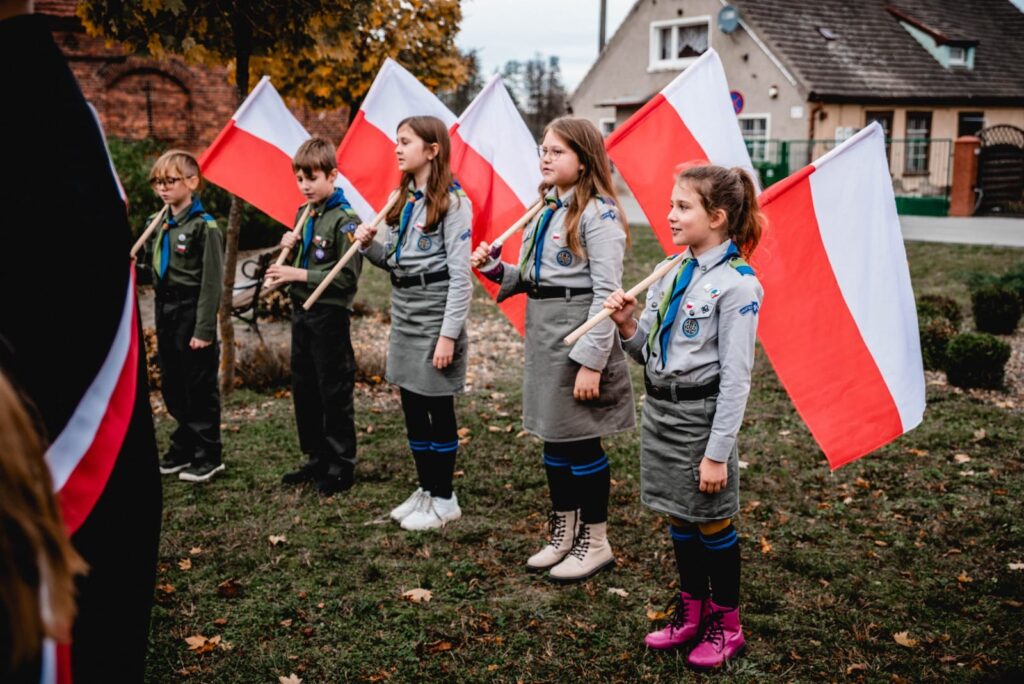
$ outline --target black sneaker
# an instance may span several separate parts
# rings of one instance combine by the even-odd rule
[[[192,455],[176,449],[172,448],[165,454],[160,463],[160,471],[162,475],[167,475],[177,473],[190,467],[193,459]]]
[[[209,461],[200,461],[189,467],[179,473],[179,479],[188,482],[204,482],[209,480],[216,474],[225,470],[224,463]]]
[[[352,488],[354,484],[354,469],[350,466],[336,466],[332,465],[328,470],[326,474],[320,477],[317,482],[317,486],[318,492],[322,495],[327,496],[346,491]]]
[[[315,481],[323,476],[323,471],[319,463],[311,462],[307,462],[297,469],[282,476],[281,480],[283,484],[290,485],[296,485]]]

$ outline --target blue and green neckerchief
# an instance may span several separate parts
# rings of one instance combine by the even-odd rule
[[[674,279],[672,287],[666,290],[658,309],[656,320],[649,333],[647,343],[647,350],[649,354],[653,349],[657,340],[662,351],[660,365],[663,369],[666,362],[667,350],[684,292],[691,282],[695,271],[699,264],[694,257],[688,256],[683,259]],[[715,265],[735,259],[740,259],[740,253],[731,240],[725,254]],[[753,271],[743,264],[743,268]]]
[[[168,269],[171,250],[170,237],[170,229],[186,223],[195,216],[206,213],[199,197],[193,197],[192,202],[184,217],[180,222],[175,219],[168,207],[168,214],[162,231],[161,238],[156,242],[152,259],[152,265],[161,280],[165,277]]]
[[[314,233],[314,226],[316,217],[324,214],[330,210],[339,207],[350,209],[351,207],[341,188],[335,188],[331,195],[327,198],[322,209],[318,210],[315,208],[311,209],[309,216],[303,230],[301,248],[293,263],[296,267],[308,268],[309,255]]]
[[[545,197],[546,206],[541,216],[537,227],[532,236],[528,248],[524,253],[519,266],[521,274],[525,271],[531,255],[535,253],[534,260],[534,282],[540,284],[541,258],[544,238],[555,212],[567,204],[553,194]]]
[[[414,190],[410,188],[407,191],[407,201],[400,217],[399,230],[396,241],[387,255],[387,257],[395,256],[396,265],[400,263],[402,248],[408,229],[411,217],[416,203],[425,196],[422,190]]]

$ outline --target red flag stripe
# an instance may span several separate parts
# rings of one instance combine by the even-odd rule
[[[370,211],[375,212],[384,207],[391,192],[400,182],[401,173],[398,169],[394,152],[396,144],[394,139],[367,120],[364,111],[360,110],[356,115],[337,150],[337,159],[339,171],[368,205]],[[370,221],[374,216],[360,216],[365,221]],[[355,206],[362,213],[368,208]]]

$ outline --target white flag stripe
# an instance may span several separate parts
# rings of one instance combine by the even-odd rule
[[[535,151],[536,142],[511,99],[500,76],[496,74],[460,117],[458,133],[462,140],[488,162],[516,195],[524,206],[529,206],[536,200],[541,179],[538,160]]]
[[[339,172],[335,182],[335,187],[341,188],[346,198],[361,220],[368,223],[375,217],[377,212],[364,198],[355,187],[344,175]]]
[[[305,140],[310,139],[310,134],[292,114],[277,91],[270,83],[269,77],[265,75],[246,100],[239,108],[233,117],[236,126],[256,137],[278,148],[291,158]],[[253,169],[254,174],[260,170]]]
[[[437,116],[448,129],[455,123],[456,117],[437,97],[417,80],[413,75],[392,59],[388,58],[375,79],[362,104],[361,109],[366,120],[392,140],[396,140],[396,132],[399,122],[411,114]]]
[[[752,165],[732,103],[728,83],[718,54],[713,49],[709,49],[662,90],[662,94],[677,112],[687,128],[703,149],[712,163],[727,167],[739,166],[747,170],[760,191],[759,178]],[[693,93],[709,94],[713,96],[696,98]]]
[[[897,216],[881,126],[873,124],[814,164],[815,168],[809,177],[817,220],[827,255],[845,301],[858,328],[887,385],[899,412],[904,431],[910,430],[921,422],[925,405],[924,379],[919,342],[915,303],[899,221]]]

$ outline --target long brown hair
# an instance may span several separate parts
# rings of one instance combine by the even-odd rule
[[[84,571],[85,564],[72,547],[66,535],[52,490],[51,476],[43,458],[43,445],[17,393],[0,372],[0,530],[0,659],[0,679],[38,658],[44,636],[67,642],[75,613],[74,576]]]
[[[579,224],[583,213],[592,198],[599,195],[614,200],[619,221],[629,241],[629,229],[611,179],[611,170],[601,134],[589,120],[565,116],[554,119],[545,127],[543,138],[551,131],[564,141],[577,156],[583,168],[580,172],[575,186],[574,199],[568,208],[564,226],[567,247],[577,256],[583,256],[582,244],[579,235]],[[543,198],[552,188],[542,183],[539,187],[539,192]]]
[[[709,214],[721,209],[726,215],[727,234],[745,258],[749,258],[759,242],[766,219],[758,206],[756,186],[746,170],[740,167],[727,168],[713,164],[698,163],[681,165],[677,170],[676,182],[687,186],[700,196],[704,210]]]
[[[454,181],[450,167],[450,141],[447,129],[441,120],[434,116],[420,115],[407,117],[400,122],[396,130],[400,130],[402,126],[408,125],[416,136],[423,140],[426,145],[438,144],[438,153],[430,162],[430,172],[426,190],[427,218],[424,232],[432,232],[445,216],[449,208],[449,189]],[[390,225],[398,225],[405,203],[403,199],[410,184],[415,182],[412,172],[404,172],[397,190],[401,194],[388,213],[385,221]]]

